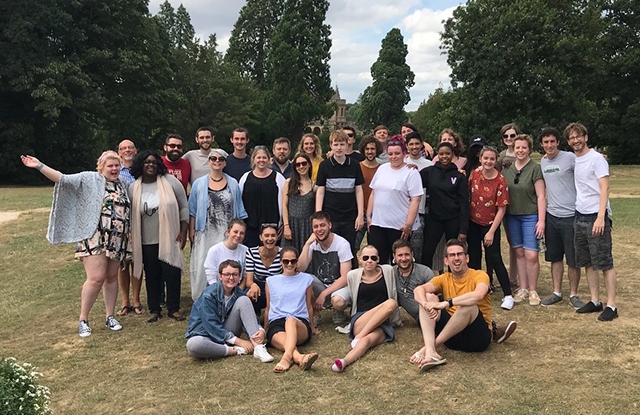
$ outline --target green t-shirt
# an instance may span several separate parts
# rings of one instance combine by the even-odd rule
[[[543,177],[540,165],[532,160],[531,160],[521,169],[519,175],[514,162],[509,168],[505,169],[502,173],[508,184],[510,200],[506,213],[513,215],[525,215],[538,213],[537,200],[534,184],[537,180],[543,180]],[[518,184],[515,183],[516,176],[518,176]]]

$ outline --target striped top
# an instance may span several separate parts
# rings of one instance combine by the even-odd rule
[[[281,274],[283,270],[280,259],[281,252],[281,248],[278,246],[278,252],[273,262],[269,268],[266,268],[261,259],[259,252],[259,247],[253,247],[248,250],[246,254],[245,266],[246,268],[246,273],[253,272],[254,274],[254,281],[265,282],[267,277]]]

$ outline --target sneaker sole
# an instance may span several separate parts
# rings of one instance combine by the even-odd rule
[[[556,301],[548,304],[545,304],[543,300],[540,304],[540,305],[545,307],[549,307],[555,305],[556,305],[562,302],[562,300],[558,300],[560,301]]]
[[[498,339],[495,342],[499,344],[507,340],[513,333],[516,329],[518,324],[514,321],[510,321],[507,325],[507,326],[503,335]]]

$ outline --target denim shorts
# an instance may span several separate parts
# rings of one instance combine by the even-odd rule
[[[538,220],[538,214],[530,214],[528,215],[505,215],[504,221],[509,237],[512,248],[517,248],[524,247],[525,250],[535,251],[539,250],[535,232],[535,226]]]

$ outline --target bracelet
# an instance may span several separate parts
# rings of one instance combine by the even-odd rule
[[[452,298],[450,298],[446,300],[448,303],[449,307],[453,307],[454,305],[453,306],[453,302]]]
[[[282,226],[286,226],[284,227],[289,226],[289,224],[285,224]]]
[[[37,168],[38,171],[40,171],[46,166],[41,162],[39,166]]]
[[[366,214],[367,219],[368,218],[372,218],[372,214]]]

